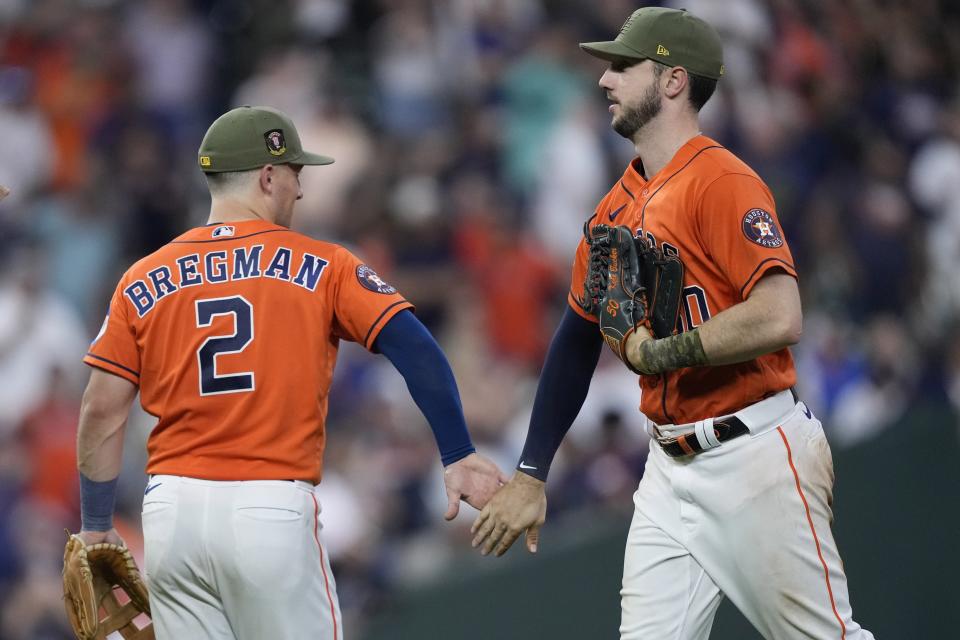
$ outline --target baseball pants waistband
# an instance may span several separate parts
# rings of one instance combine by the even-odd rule
[[[747,407],[733,414],[704,419],[700,421],[678,425],[657,425],[651,421],[647,421],[647,433],[659,444],[666,454],[672,457],[678,457],[695,454],[705,450],[717,447],[724,442],[749,433],[758,435],[776,427],[795,407],[798,401],[797,395],[793,389],[787,389]]]
[[[195,484],[216,487],[222,487],[246,485],[255,485],[259,484],[266,485],[281,483],[286,484],[293,483],[296,487],[312,493],[316,487],[312,484],[301,480],[280,479],[274,480],[235,480],[229,481],[202,479],[189,476],[185,476],[168,474],[152,474],[148,476],[148,484],[155,481],[166,480],[175,481],[190,484]]]

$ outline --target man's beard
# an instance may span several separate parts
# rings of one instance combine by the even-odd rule
[[[646,91],[637,105],[629,108],[625,107],[620,117],[613,119],[612,128],[622,137],[633,140],[634,136],[661,111],[661,102],[657,84],[653,83]]]

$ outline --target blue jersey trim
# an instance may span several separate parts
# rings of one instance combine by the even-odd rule
[[[271,229],[240,236],[228,236],[220,238],[216,238],[205,240],[174,240],[169,244],[181,244],[204,243],[208,243],[237,240],[251,237],[263,234],[277,232],[293,232],[289,229]]]
[[[748,278],[743,286],[740,290],[740,295],[742,299],[744,292],[748,286],[763,266],[769,262],[775,262],[780,263],[789,270],[787,274],[796,277],[796,270],[795,266],[780,258],[774,257],[764,259],[760,262]]]
[[[88,352],[85,356],[98,360],[102,361],[117,367],[126,371],[139,378],[139,373],[125,366],[108,359],[96,355]]]
[[[371,335],[374,330],[386,314],[397,306],[403,304],[414,306],[405,300],[400,300],[390,305],[385,309],[381,313],[370,327],[364,339],[363,345],[368,348],[372,348],[373,344],[368,346]]]

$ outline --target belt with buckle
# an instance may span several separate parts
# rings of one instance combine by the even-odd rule
[[[679,457],[693,455],[705,450],[696,433],[692,432],[675,437],[656,437],[657,441],[665,453],[672,457]],[[713,433],[718,441],[722,443],[749,433],[747,426],[735,415],[713,422]]]
[[[745,422],[735,414],[714,420],[710,418],[690,424],[693,428],[690,432],[677,436],[664,436],[654,424],[651,434],[666,454],[672,457],[690,456],[718,446],[722,443],[751,432]],[[796,404],[799,400],[795,390],[790,387],[788,395],[786,390],[764,399],[740,411],[745,412],[752,412],[753,418],[757,419],[757,409],[761,410],[761,415],[773,411],[779,415],[785,411],[785,404]],[[777,416],[765,416],[770,419],[776,419]]]

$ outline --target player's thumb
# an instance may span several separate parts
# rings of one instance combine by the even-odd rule
[[[537,553],[540,529],[540,525],[532,525],[527,531],[525,540],[527,548],[530,553]]]
[[[445,520],[449,521],[453,519],[458,515],[460,503],[460,497],[457,493],[447,490],[448,503],[448,507],[444,516]]]

